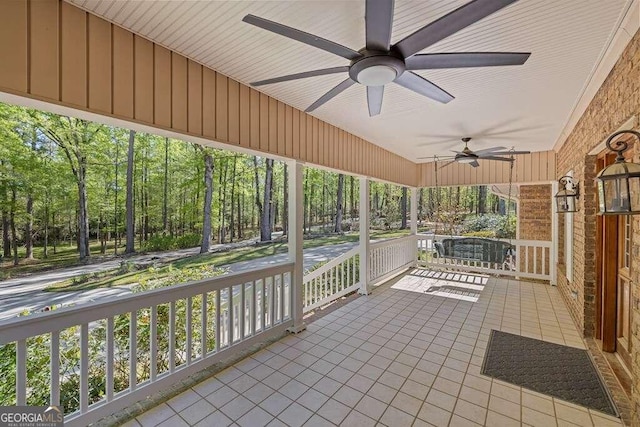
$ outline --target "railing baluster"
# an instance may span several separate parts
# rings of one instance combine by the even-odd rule
[[[175,359],[175,336],[176,306],[176,302],[171,300],[170,304],[169,319],[169,372],[172,373],[175,371],[176,360]]]
[[[281,274],[277,277],[279,277],[280,289],[280,301],[279,299],[280,305],[280,323],[284,322],[285,314],[285,288],[284,275]]]
[[[192,316],[193,302],[192,297],[187,297],[186,318],[186,364],[187,366],[191,364],[192,356],[192,332],[193,328],[192,323]]]
[[[137,311],[132,311],[130,314],[130,335],[129,333],[130,345],[129,366],[130,368],[129,387],[131,391],[135,390],[137,382]]]
[[[252,283],[252,290],[251,313],[251,334],[254,335],[257,330],[257,323],[258,319],[257,314],[257,288],[255,279]]]
[[[529,246],[525,246],[525,272],[530,273],[529,264]]]
[[[51,332],[50,364],[50,370],[51,374],[50,385],[50,404],[57,407],[60,403],[60,371],[59,366],[60,358],[59,354],[60,344],[60,331]]]
[[[87,323],[82,323],[80,331],[80,413],[86,413],[88,408],[88,399],[89,391],[88,386],[89,380],[88,376],[89,366],[89,349],[88,351],[89,343],[89,329]]]
[[[207,354],[207,294],[203,293],[201,297],[202,299],[201,334],[201,358],[204,359]]]
[[[262,279],[261,308],[261,330],[264,331],[266,330],[266,324],[268,305],[266,291],[267,288],[266,283],[266,279],[264,278]]]
[[[221,325],[221,290],[217,290],[215,293],[215,351],[217,352],[220,350],[221,330],[220,331]]]
[[[114,318],[112,317],[107,318],[106,339],[107,343],[106,358],[106,390],[107,402],[109,402],[113,399],[114,385]]]
[[[231,346],[233,342],[233,334],[234,330],[233,319],[233,290],[231,286],[228,289],[228,345]]]
[[[158,317],[157,312],[157,305],[151,306],[150,327],[150,381],[153,382],[156,380],[157,374],[157,357],[158,353],[157,344],[157,321]]]
[[[243,283],[241,286],[241,315],[239,316],[240,322],[240,338],[241,340],[245,338],[245,329],[246,311],[245,288],[246,284]]]
[[[27,372],[26,367],[27,353],[26,340],[18,340],[16,347],[16,362],[17,366],[16,373],[16,399],[18,407],[26,405],[26,390]]]

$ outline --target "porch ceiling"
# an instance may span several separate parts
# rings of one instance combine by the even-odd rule
[[[619,24],[621,16],[632,0],[528,0],[518,2],[432,46],[423,52],[508,51],[533,52],[525,66],[423,71],[419,73],[454,95],[456,99],[444,106],[396,85],[386,86],[382,114],[373,118],[368,117],[365,88],[355,85],[314,112],[316,116],[411,160],[448,152],[460,148],[459,137],[474,136],[473,149],[497,145],[540,152],[552,148],[589,78]],[[357,50],[364,45],[364,1],[166,1],[66,0],[244,83],[292,73],[348,64],[346,60],[243,23],[241,17],[250,13],[310,32]],[[397,1],[392,36],[393,43],[468,1],[462,0]],[[304,109],[343,79],[342,74],[262,86],[261,90],[299,109]]]

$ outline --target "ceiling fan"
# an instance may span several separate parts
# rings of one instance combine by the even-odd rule
[[[523,65],[531,53],[501,52],[439,53],[421,54],[417,53],[513,3],[518,0],[474,0],[424,26],[395,44],[390,45],[394,10],[394,0],[365,0],[366,46],[357,51],[312,34],[249,14],[244,17],[243,21],[253,25],[326,51],[351,61],[348,65],[304,72],[253,82],[252,87],[329,74],[348,73],[349,77],[327,92],[304,111],[311,112],[356,83],[366,86],[369,116],[380,114],[385,85],[393,82],[417,93],[442,103],[448,103],[454,96],[412,71],[418,70],[511,65]]]
[[[488,160],[505,161],[509,162],[514,161],[512,156],[518,154],[529,154],[531,151],[516,151],[512,149],[510,150],[504,147],[494,147],[473,151],[468,148],[468,142],[473,138],[467,137],[461,139],[465,145],[463,151],[458,151],[452,150],[452,152],[456,153],[455,156],[436,156],[437,159],[453,159],[442,167],[445,167],[454,162],[468,164],[474,168],[479,166],[478,160]],[[428,157],[422,157],[418,159],[423,159]]]

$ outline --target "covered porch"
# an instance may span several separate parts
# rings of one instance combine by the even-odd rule
[[[307,331],[285,337],[162,403],[126,422],[126,426],[276,426],[382,425],[395,426],[463,426],[576,425],[601,427],[623,425],[617,418],[480,374],[491,329],[581,348],[585,346],[556,287],[511,279],[477,276],[437,278],[421,269],[411,269],[406,273],[377,287],[371,295],[358,297],[307,326]],[[435,294],[428,289],[451,284],[450,290]]]

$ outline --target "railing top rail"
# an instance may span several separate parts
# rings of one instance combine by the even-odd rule
[[[61,330],[74,326],[141,309],[178,300],[192,296],[200,295],[206,292],[210,292],[292,271],[295,263],[288,262],[278,264],[262,269],[229,274],[222,276],[139,293],[97,302],[92,302],[80,305],[42,313],[35,313],[29,316],[15,318],[0,322],[0,345],[11,342]]]

